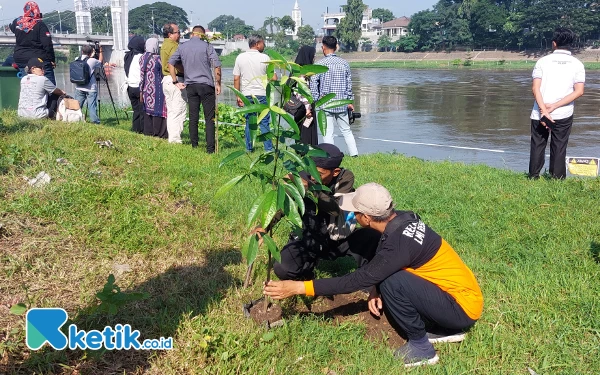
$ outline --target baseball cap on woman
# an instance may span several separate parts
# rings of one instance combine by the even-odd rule
[[[352,212],[359,212],[370,216],[383,217],[390,215],[393,211],[394,205],[391,195],[387,189],[381,185],[376,183],[369,183],[358,187],[354,193],[336,194],[335,196],[340,198],[339,205],[342,210]]]

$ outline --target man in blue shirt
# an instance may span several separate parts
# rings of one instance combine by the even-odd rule
[[[215,153],[215,110],[216,102],[215,94],[219,95],[221,91],[221,63],[213,46],[201,38],[205,33],[205,29],[201,26],[194,26],[190,40],[181,44],[168,61],[168,65],[173,84],[180,89],[186,89],[189,107],[189,117],[190,139],[193,148],[198,147],[198,128],[200,103],[203,107],[206,129],[207,153]],[[180,62],[184,67],[184,84],[177,81],[175,65]],[[215,77],[213,78],[213,68]]]
[[[325,36],[322,42],[322,49],[325,57],[315,64],[327,66],[329,68],[328,72],[315,75],[310,81],[310,86],[313,97],[315,101],[328,94],[335,93],[335,100],[353,100],[352,84],[351,73],[349,65],[346,61],[336,56],[335,52],[337,48],[337,39],[332,36]],[[358,156],[358,152],[353,134],[349,124],[347,108],[343,106],[338,107],[326,110],[327,118],[327,125],[326,134],[323,134],[324,142],[334,144],[333,133],[336,125],[344,137],[347,147],[350,156]],[[353,111],[355,107],[351,104],[347,107]]]

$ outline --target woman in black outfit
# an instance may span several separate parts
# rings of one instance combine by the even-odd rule
[[[145,51],[145,41],[143,37],[139,36],[135,36],[129,41],[128,50],[124,57],[124,67],[128,86],[127,91],[132,107],[133,112],[132,125],[132,131],[142,134],[144,130],[143,115],[143,105],[140,98],[140,90],[139,85],[141,76],[140,63],[140,59]]]
[[[44,62],[44,74],[52,83],[56,85],[56,81],[53,68],[56,66],[55,59],[55,55],[50,32],[47,26],[42,20],[42,15],[36,2],[30,1],[25,4],[23,16],[18,17],[9,25],[10,29],[16,36],[16,44],[13,55],[15,61],[24,76],[26,75],[25,68],[28,62],[32,58],[41,58]]]
[[[307,128],[304,124],[299,124],[300,132],[300,142],[306,144],[314,146],[318,145],[318,135],[316,121],[316,114],[315,109],[313,105],[311,105],[310,110],[312,117],[312,121]],[[305,45],[300,48],[297,56],[294,62],[302,66],[313,64],[316,52],[315,47]],[[310,78],[303,77],[306,81],[307,85]],[[301,100],[304,98],[300,98]]]

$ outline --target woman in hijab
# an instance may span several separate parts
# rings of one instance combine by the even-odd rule
[[[167,113],[165,102],[165,98],[162,87],[162,66],[159,54],[159,42],[157,38],[150,38],[146,41],[145,48],[145,52],[140,59],[140,69],[141,73],[139,86],[141,99],[144,111],[144,134],[167,139],[168,137],[166,122]]]
[[[24,76],[26,75],[25,68],[28,62],[32,58],[41,58],[44,63],[44,74],[52,83],[56,85],[55,75],[53,70],[56,65],[55,60],[55,55],[50,32],[47,26],[42,20],[42,15],[36,2],[30,1],[25,4],[23,15],[15,19],[9,26],[10,30],[16,35],[16,43],[13,55],[15,61]]]
[[[143,113],[142,104],[140,98],[140,89],[139,87],[141,74],[140,65],[140,59],[145,50],[145,42],[143,37],[139,36],[135,36],[129,41],[128,50],[124,57],[124,66],[128,84],[127,91],[133,110],[132,131],[139,133],[143,133],[144,129],[143,120]]]
[[[316,113],[314,107],[308,101],[308,100],[301,95],[296,93],[297,98],[301,100],[306,105],[306,119],[303,124],[299,124],[300,132],[300,142],[306,144],[314,146],[318,145],[318,136],[316,122]],[[305,45],[300,48],[297,56],[294,62],[302,66],[313,64],[314,62],[316,51],[315,47]],[[309,78],[302,76],[308,85]]]

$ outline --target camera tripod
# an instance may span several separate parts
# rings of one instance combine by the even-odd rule
[[[101,88],[101,84],[102,80],[105,83],[109,97],[112,103],[117,123],[120,125],[118,115],[113,97],[110,88],[104,67],[102,64],[100,67],[96,68],[94,72],[95,77],[97,82],[98,96],[97,95],[98,101],[98,107],[97,109],[98,119],[100,119],[101,99],[100,100],[101,94],[100,96]],[[126,112],[127,120],[128,116]]]

